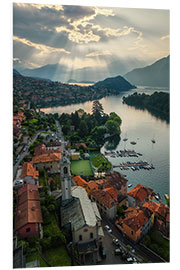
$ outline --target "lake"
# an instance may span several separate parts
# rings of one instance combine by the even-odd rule
[[[100,101],[103,106],[105,113],[116,112],[122,119],[120,142],[115,146],[115,150],[131,149],[143,154],[142,156],[129,158],[119,157],[113,158],[109,156],[108,158],[113,165],[118,165],[123,162],[130,161],[137,161],[141,160],[146,161],[151,164],[156,168],[152,170],[141,170],[137,171],[127,170],[120,170],[120,168],[115,168],[113,169],[123,174],[125,174],[129,184],[133,184],[131,188],[135,187],[139,183],[147,186],[153,189],[155,192],[160,193],[163,202],[165,202],[164,195],[165,193],[169,194],[169,142],[169,124],[153,116],[149,112],[134,108],[122,103],[122,97],[133,93],[137,91],[139,93],[143,92],[150,95],[156,91],[162,91],[169,92],[169,89],[164,88],[144,87],[139,87],[136,89],[122,93],[117,96],[111,96],[103,98]],[[46,108],[40,110],[46,113],[69,113],[74,112],[80,108],[91,114],[92,101],[88,102],[60,107]],[[101,150],[102,154],[106,150],[104,145]],[[130,141],[135,141],[136,145],[132,145]],[[128,141],[122,141],[126,136]],[[155,139],[155,143],[152,143],[151,139]]]

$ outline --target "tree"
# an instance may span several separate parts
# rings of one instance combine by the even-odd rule
[[[86,120],[81,120],[79,127],[79,132],[78,132],[80,137],[84,137],[88,135],[88,127],[85,121]]]
[[[96,101],[93,101],[92,112],[95,118],[99,124],[101,124],[102,118],[104,115],[104,110],[102,105],[98,100],[94,100]]]
[[[106,129],[107,127],[107,132],[111,135],[121,134],[120,133],[120,128],[119,124],[115,121],[111,120],[109,120],[105,123]]]

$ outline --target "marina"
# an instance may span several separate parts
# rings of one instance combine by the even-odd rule
[[[130,169],[134,171],[141,169],[148,170],[155,169],[155,168],[151,163],[151,166],[148,162],[144,161],[132,162],[128,161],[124,163],[120,163],[120,165],[113,165],[113,168],[120,167],[121,170],[128,170]]]
[[[107,151],[103,152],[106,153],[104,154],[108,156],[109,155],[114,158],[117,157],[138,157],[143,155],[140,153],[138,153],[133,150],[128,150],[124,149],[124,150],[111,151]]]

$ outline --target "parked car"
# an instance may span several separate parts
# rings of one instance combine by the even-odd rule
[[[133,257],[129,257],[125,260],[129,263],[133,263],[134,262]]]
[[[104,228],[110,233],[112,233],[112,229],[107,225],[106,224]]]
[[[22,185],[23,184],[23,180],[16,180],[15,183],[15,185]]]
[[[117,246],[120,246],[120,242],[117,238],[113,238],[112,242]]]
[[[121,250],[118,248],[114,250],[114,254],[116,255],[120,255],[121,254]]]

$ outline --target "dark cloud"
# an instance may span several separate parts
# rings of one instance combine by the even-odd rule
[[[80,6],[63,6],[64,10],[64,15],[66,18],[70,18],[72,22],[73,21],[79,19],[80,19],[86,16],[90,16],[95,14],[95,12],[94,8],[90,7]]]

